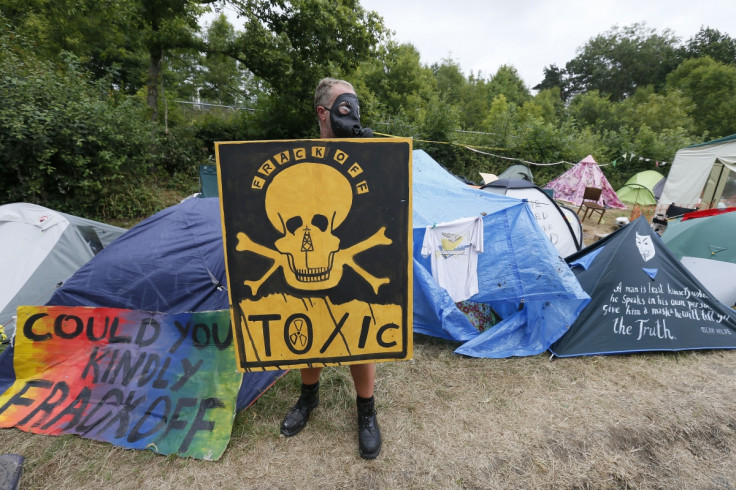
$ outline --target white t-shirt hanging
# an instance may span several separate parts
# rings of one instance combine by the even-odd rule
[[[439,285],[446,289],[454,302],[466,300],[478,292],[478,285],[477,266],[478,254],[483,252],[483,224],[481,216],[474,218],[464,218],[448,223],[442,223],[427,227],[425,234],[421,252],[424,257],[431,256],[431,267],[433,277]]]

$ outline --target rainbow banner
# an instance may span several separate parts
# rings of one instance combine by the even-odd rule
[[[14,361],[16,381],[5,393],[0,394],[0,428],[15,427],[28,432],[52,435],[72,434],[132,449],[150,449],[158,453],[209,460],[219,459],[229,443],[242,374],[237,371],[228,310],[171,314],[104,308],[22,306],[18,308]]]

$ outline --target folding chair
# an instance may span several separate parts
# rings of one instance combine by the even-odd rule
[[[605,206],[598,203],[602,192],[602,188],[586,187],[584,193],[582,202],[577,212],[578,216],[581,210],[585,211],[581,220],[582,223],[588,217],[592,217],[594,213],[599,213],[600,215],[598,223],[600,223],[606,210]]]

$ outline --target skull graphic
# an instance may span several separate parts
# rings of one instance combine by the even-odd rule
[[[386,237],[384,227],[367,239],[346,249],[340,249],[340,239],[333,233],[344,221],[352,209],[353,191],[350,183],[340,171],[328,165],[307,162],[294,165],[283,170],[274,177],[267,189],[265,199],[266,214],[271,224],[281,235],[274,243],[276,250],[272,250],[251,240],[245,232],[238,233],[237,251],[250,251],[269,258],[274,262],[270,270],[258,281],[244,281],[255,295],[263,282],[278,269],[282,268],[286,282],[289,286],[302,290],[320,290],[332,288],[341,281],[344,265],[349,266],[368,282],[376,293],[380,285],[388,283],[389,279],[375,277],[356,264],[353,259],[355,255],[378,245],[389,245],[392,241]]]
[[[303,163],[286,169],[274,177],[266,193],[265,204],[269,222],[284,236],[275,242],[276,249],[287,257],[289,267],[283,271],[289,284],[302,289],[311,289],[308,283],[317,283],[318,288],[323,288],[325,283],[338,284],[342,271],[334,271],[337,275],[330,281],[334,255],[340,249],[340,239],[332,233],[346,218],[352,206],[352,189],[349,182],[338,170],[326,165],[310,163]]]

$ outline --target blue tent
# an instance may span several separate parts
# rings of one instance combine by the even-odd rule
[[[209,311],[229,309],[229,300],[227,290],[219,202],[217,198],[189,199],[168,208],[141,222],[111,244],[81,268],[56,291],[47,305],[107,307],[172,313],[194,311]],[[245,373],[237,401],[237,408],[242,409],[251,404],[282,375],[284,371]],[[0,354],[0,393],[6,390],[13,381],[12,364],[12,347]]]
[[[540,354],[563,335],[590,300],[554,246],[539,227],[527,202],[486,192],[466,185],[454,177],[422,150],[415,150],[413,154],[414,325],[414,332],[464,342],[455,353],[476,357],[498,358]],[[503,319],[500,323],[481,333],[432,277],[430,258],[421,256],[421,247],[426,229],[438,223],[482,215],[484,232],[484,251],[478,258],[479,291],[470,301],[489,305]]]

